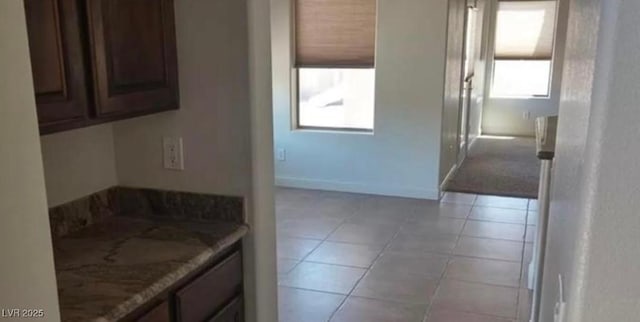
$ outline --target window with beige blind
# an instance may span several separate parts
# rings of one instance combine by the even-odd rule
[[[309,128],[372,131],[374,123],[375,51],[376,19],[376,0],[294,0],[294,41],[297,90],[296,127],[301,128]]]
[[[549,97],[551,80],[557,1],[508,0],[500,0],[498,4],[494,45],[494,66],[491,93],[492,97],[512,97],[516,98]]]

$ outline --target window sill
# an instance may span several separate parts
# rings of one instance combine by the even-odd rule
[[[292,129],[291,132],[306,133],[315,133],[338,134],[361,135],[365,135],[374,136],[374,130],[364,129],[337,128],[313,127],[298,127]]]
[[[552,98],[549,96],[490,96],[489,99],[498,100],[549,100]]]

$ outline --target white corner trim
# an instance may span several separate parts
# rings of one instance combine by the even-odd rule
[[[445,177],[440,186],[440,191],[444,191],[448,183],[453,177],[455,174],[458,168],[458,167],[457,163],[453,165]]]
[[[475,135],[471,140],[468,146],[468,150],[466,151],[469,151],[477,141],[478,139],[481,135]]]
[[[385,184],[379,185],[375,185],[352,182],[345,182],[326,180],[313,179],[289,177],[276,177],[276,186],[283,187],[310,189],[346,192],[367,194],[389,196],[422,199],[435,200],[439,200],[439,191],[424,189],[416,187],[393,186]]]

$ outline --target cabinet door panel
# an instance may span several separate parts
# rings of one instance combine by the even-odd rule
[[[87,115],[87,91],[85,74],[86,69],[81,38],[80,12],[76,1],[58,0],[25,0],[25,9],[36,100],[38,111],[38,117],[42,132],[48,132],[71,123],[84,121]]]
[[[180,322],[197,322],[204,321],[213,315],[226,303],[237,296],[242,292],[242,261],[240,252],[235,252],[224,260],[184,287],[176,293],[176,306]]]
[[[244,322],[244,307],[242,297],[240,296],[231,301],[230,303],[221,310],[212,318],[207,322]]]
[[[99,117],[104,117],[141,114],[178,108],[178,98],[177,65],[173,2],[169,0],[88,0],[89,28],[92,41],[92,57],[94,69],[94,79],[96,112]]]
[[[169,307],[169,303],[166,301],[164,301],[158,305],[141,317],[136,320],[136,322],[170,322],[171,320],[170,312]]]

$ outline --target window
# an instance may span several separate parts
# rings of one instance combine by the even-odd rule
[[[496,24],[493,80],[491,93],[492,97],[520,97],[524,98],[549,96],[552,68],[552,61],[555,27],[556,1],[503,1],[499,1]]]
[[[373,129],[374,115],[374,69],[306,68],[300,68],[298,78],[299,83],[298,98],[298,126],[303,127],[335,128],[350,129],[362,129],[369,130]]]
[[[295,0],[295,68],[297,68],[297,128],[316,128],[372,131],[374,126],[375,50],[375,34],[376,0]]]

